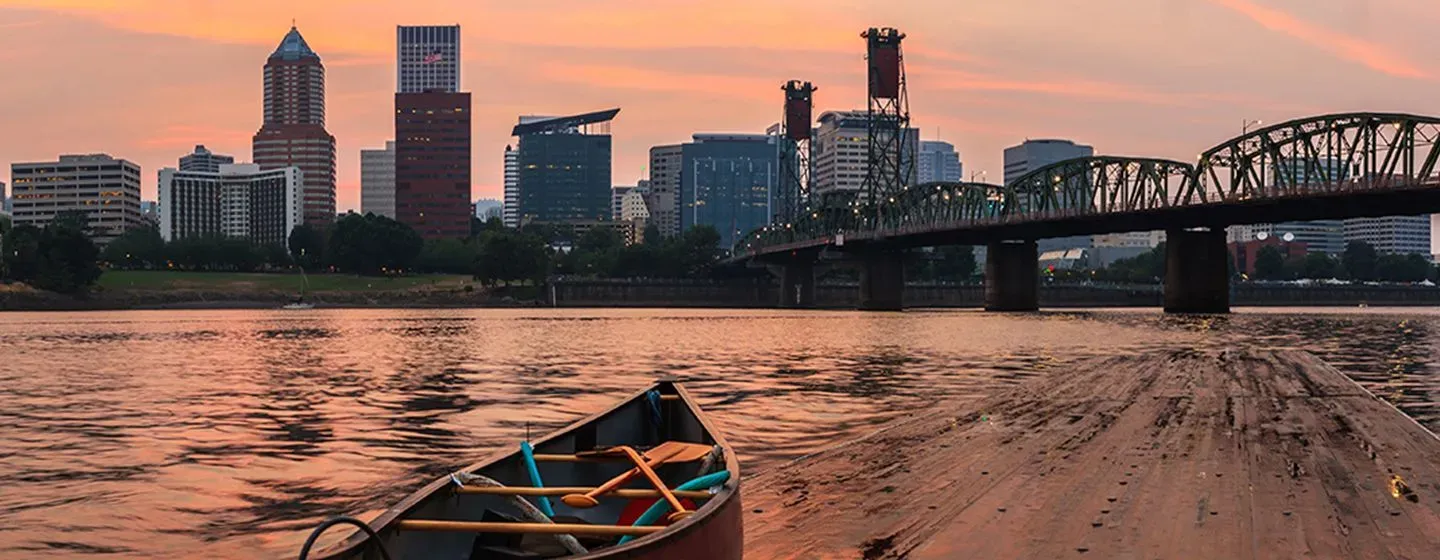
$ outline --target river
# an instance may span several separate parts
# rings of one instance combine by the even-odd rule
[[[1282,347],[1311,350],[1433,429],[1440,427],[1440,311],[1367,309],[1248,310],[1226,317],[1169,317],[1143,310],[996,315],[972,311],[912,311],[900,314],[844,312],[698,310],[473,310],[145,311],[0,313],[0,557],[66,556],[251,558],[292,557],[311,526],[329,514],[372,515],[434,477],[602,408],[664,374],[680,377],[738,448],[745,472],[753,473],[867,431],[880,423],[944,399],[969,399],[1083,358],[1166,348]]]

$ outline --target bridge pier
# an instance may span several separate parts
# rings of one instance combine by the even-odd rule
[[[1036,240],[1012,240],[988,243],[985,267],[985,309],[990,312],[1038,311],[1038,250]]]
[[[1167,230],[1164,293],[1164,309],[1166,313],[1228,313],[1230,309],[1229,274],[1226,234],[1222,227],[1196,230],[1176,229]]]
[[[904,273],[904,251],[898,250],[879,249],[864,252],[860,266],[860,296],[859,309],[870,311],[903,311],[903,297],[905,284]]]
[[[816,276],[814,263],[806,262],[793,262],[779,265],[780,291],[780,308],[815,308],[815,296]]]

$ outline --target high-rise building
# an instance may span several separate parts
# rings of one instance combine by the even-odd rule
[[[704,225],[714,227],[720,234],[721,248],[729,249],[743,235],[769,223],[771,196],[780,181],[779,154],[776,143],[777,136],[760,134],[695,134],[692,142],[682,145],[681,190],[682,207],[680,223],[681,231]]]
[[[1090,146],[1077,144],[1071,140],[1053,139],[1042,139],[1038,140],[1026,140],[1022,144],[1006,148],[1004,152],[1004,181],[1007,185],[1026,174],[1042,167],[1070,159],[1094,156],[1094,149]],[[1042,252],[1086,249],[1095,246],[1091,236],[1073,236],[1059,238],[1041,239],[1037,241],[1038,250]]]
[[[482,221],[487,221],[492,217],[501,218],[503,211],[503,203],[499,200],[486,198],[476,200],[473,204],[474,216]]]
[[[571,116],[541,119],[516,125],[511,133],[519,138],[518,158],[519,222],[569,223],[609,221],[611,214],[611,171],[612,141],[608,124],[620,111],[615,109]]]
[[[140,207],[142,218],[150,225],[158,227],[159,221],[159,210],[158,201],[148,201],[142,200]]]
[[[1419,254],[1429,256],[1431,252],[1431,222],[1429,214],[1416,216],[1396,216],[1376,218],[1352,218],[1343,221],[1344,239],[1346,244],[1357,241],[1367,243],[1383,254]]]
[[[957,182],[962,181],[963,171],[959,155],[951,143],[940,141],[921,141],[917,162],[917,168],[918,182],[922,184],[932,182]]]
[[[680,234],[681,176],[683,149],[680,144],[655,146],[650,149],[648,174],[650,186],[647,201],[649,208],[648,224],[654,224],[662,236],[668,237]]]
[[[519,185],[518,152],[507,144],[504,155],[504,173],[502,223],[508,228],[517,228],[519,224]]]
[[[360,150],[361,166],[361,214],[369,213],[394,219],[396,218],[395,169],[395,141],[387,141],[384,149],[364,149]]]
[[[11,205],[12,205],[11,199],[7,194],[5,182],[0,182],[0,214],[11,215],[12,211]]]
[[[460,25],[444,26],[397,26],[397,93],[445,92],[450,93],[460,92]]]
[[[426,239],[468,237],[471,212],[471,97],[469,92],[446,93],[438,92],[396,93],[395,98],[395,202],[396,220],[409,225]]]
[[[179,161],[179,171],[199,171],[218,172],[220,164],[234,164],[234,156],[216,154],[207,149],[204,145],[196,145],[192,153],[181,157]]]
[[[825,199],[852,199],[862,203],[866,202],[865,181],[868,170],[868,113],[864,110],[828,111],[821,114],[812,143],[812,200],[821,205],[826,204]],[[915,155],[920,145],[918,129],[910,128],[905,132],[907,147],[902,153]],[[908,184],[916,184],[918,178],[916,161],[901,162],[901,166],[909,170]]]
[[[58,214],[66,212],[80,212],[86,215],[87,228],[92,239],[103,245],[126,231],[143,225],[140,209],[140,167],[132,162],[102,154],[62,155],[54,162],[15,163],[11,165],[13,222],[15,226],[25,225],[44,227]]]
[[[328,223],[335,218],[336,155],[334,137],[325,129],[325,70],[320,58],[308,45],[296,28],[292,27],[264,65],[264,123],[253,139],[253,161],[264,169],[274,169],[295,166],[303,171],[304,216],[307,223]]]
[[[612,195],[611,199],[612,205],[612,219],[619,222],[622,211],[622,201],[626,194],[635,188],[634,186],[625,186],[617,185],[612,188]]]
[[[159,224],[162,238],[168,241],[197,237],[222,236],[246,239],[260,245],[287,245],[290,231],[303,221],[303,174],[299,167],[264,170],[257,164],[221,164],[217,172],[201,171],[188,171],[166,168],[159,171]]]

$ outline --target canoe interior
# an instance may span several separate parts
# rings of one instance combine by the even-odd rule
[[[706,428],[706,423],[693,412],[692,405],[672,382],[660,382],[609,410],[531,443],[537,455],[564,455],[617,445],[646,448],[670,441],[716,445],[724,442]],[[397,520],[488,521],[486,510],[520,518],[518,509],[504,496],[453,493],[454,485],[447,476],[424,487],[372,522],[393,559],[476,559],[492,557],[475,549],[478,534],[469,532],[404,531],[393,528]],[[545,487],[596,487],[633,467],[628,461],[567,462],[563,461],[538,461],[538,469]],[[516,440],[508,453],[463,470],[494,479],[505,486],[533,487]],[[598,506],[586,509],[570,508],[555,495],[549,499],[557,517],[573,517],[590,524],[615,525],[630,500],[622,498],[601,498]],[[730,468],[733,476],[713,499],[694,501],[698,512],[680,525],[703,524],[709,514],[734,493],[738,485],[734,455],[728,447],[723,458],[709,472]],[[379,560],[380,554],[358,533],[315,557],[338,560]],[[660,465],[654,470],[671,489],[700,475],[701,461]],[[652,389],[675,397],[659,400],[660,420],[657,424],[645,394]],[[681,530],[679,526],[657,534],[636,539],[622,548],[628,549]],[[653,489],[643,476],[635,476],[623,488]],[[619,550],[612,546],[592,550],[582,558],[605,558],[607,550]],[[529,534],[526,539],[554,540]],[[538,498],[526,498],[536,504]]]

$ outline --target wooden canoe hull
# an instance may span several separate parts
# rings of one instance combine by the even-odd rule
[[[563,557],[567,559],[661,559],[730,560],[743,558],[743,531],[739,464],[734,452],[682,387],[672,381],[662,381],[609,408],[532,443],[537,456],[558,456],[613,445],[649,447],[666,440],[720,446],[724,451],[719,469],[727,470],[731,476],[709,499],[702,499],[694,514],[660,531],[619,545],[598,548],[587,554]],[[506,497],[456,492],[454,482],[447,476],[435,481],[407,497],[369,523],[394,560],[426,558],[470,558],[477,541],[474,533],[405,530],[399,526],[401,520],[454,521],[479,521],[484,512],[509,509]],[[627,463],[615,461],[541,461],[538,466],[546,486],[580,486],[606,480],[628,469]],[[532,487],[517,446],[460,471],[490,477],[509,487]],[[577,517],[590,524],[614,524],[628,500],[609,496],[596,507],[576,510],[552,498],[557,515]],[[310,557],[328,560],[368,560],[379,557],[375,546],[360,532]],[[699,475],[697,463],[663,464],[654,469],[671,487]],[[645,395],[653,390],[661,394],[658,417]]]

